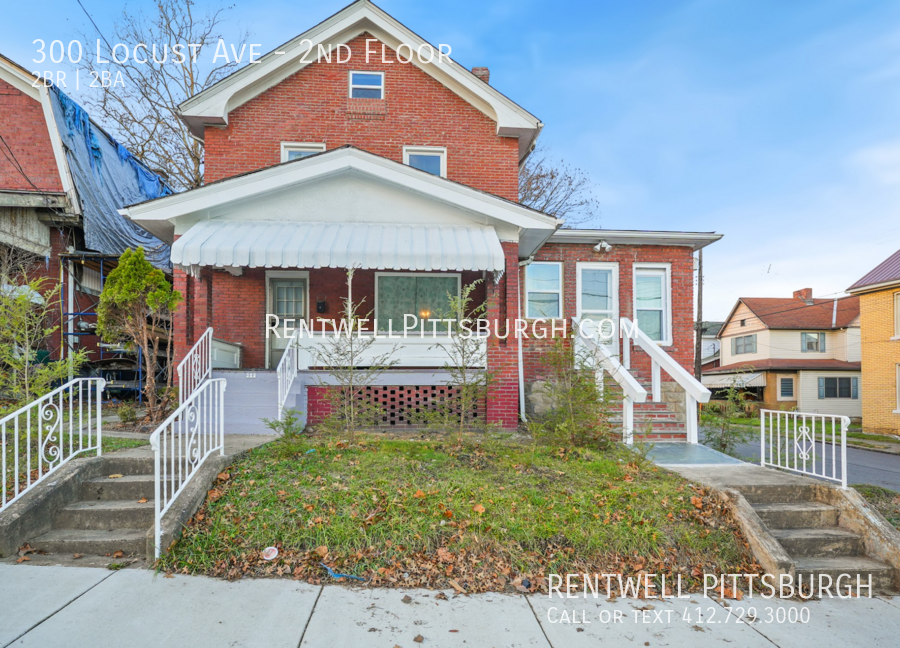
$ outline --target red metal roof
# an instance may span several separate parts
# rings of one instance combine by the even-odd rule
[[[834,314],[835,299],[812,299],[810,304],[798,298],[741,298],[742,302],[770,329],[839,329],[849,326],[859,314],[859,296],[837,298],[837,308],[836,319]]]
[[[795,371],[800,370],[810,370],[861,371],[861,362],[852,362],[830,359],[763,359],[761,360],[736,363],[702,371],[706,374],[731,373],[740,370],[756,371],[785,370]]]
[[[894,282],[900,282],[900,249],[848,288],[848,292],[875,285]]]

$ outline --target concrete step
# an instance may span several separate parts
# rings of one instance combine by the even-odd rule
[[[114,455],[104,455],[102,474],[109,475],[113,474],[130,475],[145,475],[154,473],[154,459],[151,452],[147,456],[135,457],[124,456],[120,458]]]
[[[816,502],[817,498],[817,486],[813,484],[765,484],[743,485],[733,486],[752,504]]]
[[[795,561],[796,576],[806,579],[811,575],[816,577],[818,583],[818,575],[823,574],[830,575],[834,583],[839,576],[846,574],[849,578],[843,578],[842,585],[851,585],[856,590],[858,577],[860,585],[868,586],[870,575],[873,593],[892,589],[893,568],[883,562],[866,557],[857,556],[843,557],[801,558]]]
[[[86,555],[104,555],[111,554],[117,551],[123,551],[126,555],[133,554],[143,554],[146,550],[146,529],[113,529],[105,531],[91,530],[56,529],[36,538],[29,543],[37,550],[53,553],[78,553]]]
[[[858,556],[865,554],[865,548],[861,537],[853,532],[837,527],[827,527],[823,528],[777,529],[770,531],[773,535],[792,558],[816,558]]]
[[[54,528],[61,529],[96,530],[123,529],[147,529],[154,524],[154,507],[152,499],[144,503],[139,503],[135,500],[92,500],[76,502],[57,511],[54,521]]]
[[[108,477],[101,477],[88,480],[81,484],[81,499],[86,500],[138,500],[143,498],[154,499],[154,476],[150,474],[141,474],[139,475],[127,475],[120,478],[112,479]]]
[[[837,509],[829,505],[816,502],[788,502],[779,503],[752,504],[754,509],[764,523],[771,529],[792,529],[837,527]]]

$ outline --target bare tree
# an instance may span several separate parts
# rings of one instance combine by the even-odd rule
[[[519,201],[526,206],[567,221],[566,226],[578,225],[594,219],[599,214],[599,205],[592,193],[592,182],[586,172],[579,168],[569,166],[562,160],[554,159],[546,147],[538,146],[527,159],[519,174]]]
[[[180,103],[227,76],[239,65],[236,61],[204,63],[203,56],[209,48],[214,51],[219,41],[224,11],[231,7],[208,10],[200,15],[194,13],[194,3],[190,0],[155,0],[156,12],[150,15],[126,7],[117,21],[110,42],[99,31],[88,43],[97,38],[111,49],[118,43],[126,44],[132,52],[139,43],[147,47],[138,51],[138,56],[148,63],[140,63],[131,55],[122,63],[117,63],[108,51],[98,63],[96,48],[87,48],[86,65],[91,73],[110,81],[85,100],[93,115],[137,158],[151,168],[167,175],[170,185],[180,190],[201,186],[203,178],[203,145],[192,137],[186,125],[178,116],[177,108]],[[236,41],[229,41],[239,53],[249,37],[244,31]]]

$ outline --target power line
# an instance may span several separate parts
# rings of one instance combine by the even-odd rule
[[[87,16],[94,27],[96,31],[106,43],[108,47],[112,50],[112,46],[103,34],[90,14],[86,9],[82,3],[81,0],[77,0],[79,5]]]

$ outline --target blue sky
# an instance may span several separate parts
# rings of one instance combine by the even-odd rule
[[[784,296],[809,285],[817,295],[833,297],[900,246],[900,3],[841,0],[752,0],[540,2],[529,0],[457,0],[447,3],[383,0],[378,4],[427,40],[452,45],[454,58],[464,66],[488,65],[492,84],[542,119],[546,126],[541,139],[556,155],[590,173],[602,208],[597,225],[608,228],[719,231],[726,237],[705,251],[705,319],[724,318],[738,296]],[[62,68],[32,65],[35,38],[69,40],[88,23],[76,0],[40,0],[36,3],[5,3],[0,30],[0,51],[28,67]],[[265,53],[346,5],[342,0],[237,0],[227,30],[247,29]],[[104,31],[126,4],[117,0],[81,0]],[[152,8],[152,0],[128,2],[129,11]]]

